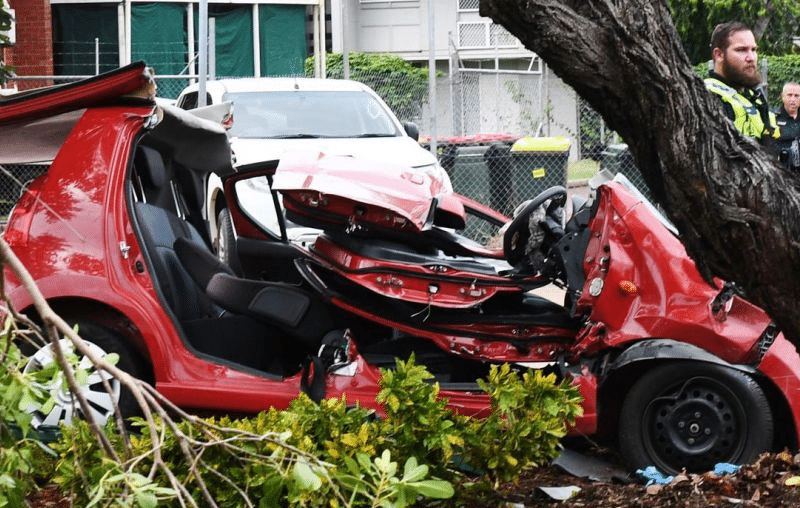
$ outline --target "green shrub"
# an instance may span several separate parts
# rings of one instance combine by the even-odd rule
[[[47,475],[52,470],[50,466],[51,460],[45,448],[35,439],[31,424],[32,417],[28,408],[35,406],[48,406],[53,402],[39,385],[57,374],[55,367],[39,371],[34,374],[22,373],[26,360],[17,346],[14,339],[18,332],[16,325],[10,317],[6,317],[0,337],[0,415],[0,508],[23,506],[24,496],[35,488],[37,479]]]
[[[386,415],[382,422],[384,434],[387,440],[394,444],[395,451],[402,456],[416,456],[428,463],[438,466],[440,471],[450,463],[456,451],[460,451],[464,444],[463,434],[468,418],[454,413],[446,407],[447,401],[439,397],[439,383],[432,383],[433,375],[421,366],[416,365],[413,354],[408,362],[398,362],[396,371],[384,370],[381,382],[381,390],[375,399],[384,406]]]
[[[385,409],[380,413],[349,405],[344,397],[316,404],[302,394],[284,411],[269,410],[250,418],[223,417],[173,423],[158,420],[155,433],[140,420],[141,433],[124,438],[110,421],[104,430],[120,461],[109,457],[84,421],[62,428],[61,439],[51,445],[59,460],[35,456],[36,446],[17,448],[22,454],[12,457],[4,451],[0,471],[8,506],[17,506],[24,495],[33,488],[32,471],[54,472],[47,480],[59,485],[80,506],[181,506],[190,496],[197,505],[206,505],[206,495],[222,507],[239,507],[250,501],[260,506],[286,505],[316,507],[405,506],[423,498],[445,499],[454,495],[453,483],[463,481],[464,463],[490,482],[515,478],[527,467],[545,462],[557,454],[557,444],[580,411],[577,388],[536,372],[519,373],[508,366],[493,367],[487,380],[481,382],[494,411],[485,419],[467,418],[448,409],[433,378],[412,356],[408,362],[399,361],[395,370],[384,371],[377,399]],[[26,410],[13,413],[24,423]],[[7,435],[4,448],[14,448]],[[16,474],[13,485],[7,480],[10,473]],[[22,358],[16,355],[14,365],[20,365]]]
[[[558,444],[568,431],[565,422],[574,423],[576,417],[582,414],[581,400],[577,388],[567,382],[557,383],[554,375],[544,375],[538,371],[530,371],[519,374],[506,365],[491,368],[488,381],[479,381],[492,400],[492,413],[487,419],[470,419],[464,433],[465,442],[464,458],[469,464],[477,465],[488,473],[491,479],[507,481],[517,479],[522,471],[533,466],[541,465],[558,455]]]
[[[782,104],[780,97],[783,86],[786,82],[791,81],[800,83],[800,54],[794,54],[783,56],[766,56],[768,68],[768,93],[769,103],[774,106],[778,106]]]

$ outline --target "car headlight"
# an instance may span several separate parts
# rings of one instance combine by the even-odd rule
[[[424,166],[421,166],[416,169],[428,175],[433,179],[440,182],[444,190],[451,192],[454,190],[449,176],[442,166],[438,163],[437,163]]]

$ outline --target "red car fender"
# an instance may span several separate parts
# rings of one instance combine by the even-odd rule
[[[779,334],[759,365],[758,370],[767,376],[788,401],[800,401],[800,360],[797,349],[783,335]],[[796,403],[788,403],[787,405],[790,411],[797,441],[800,442],[800,406]]]
[[[722,288],[721,282],[716,289],[703,279],[678,238],[666,229],[642,203],[628,193],[611,191],[617,184],[611,183],[599,188],[599,212],[590,225],[592,233],[585,257],[586,286],[578,302],[578,311],[591,310],[590,321],[597,324],[572,348],[575,353],[591,354],[607,347],[620,347],[643,339],[666,337],[698,346],[732,364],[746,364],[755,360],[752,344],[771,321],[765,312],[740,297],[732,297],[729,310],[715,314],[710,305]]]

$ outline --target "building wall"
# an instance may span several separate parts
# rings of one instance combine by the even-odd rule
[[[429,34],[429,9],[433,7],[434,31],[434,55],[437,60],[447,60],[454,44],[459,45],[459,25],[466,22],[489,23],[489,19],[480,17],[477,10],[459,10],[459,0],[329,0],[332,13],[334,37],[334,51],[340,52],[343,44],[350,51],[366,52],[393,53],[411,60],[427,59],[430,53]],[[499,55],[518,58],[530,53],[516,42],[515,47],[501,47]],[[482,58],[493,58],[499,52],[494,47],[487,46],[481,49],[472,48],[469,52]],[[335,32],[342,32],[338,37]]]
[[[15,10],[16,18],[16,45],[6,50],[6,56],[10,55],[6,62],[15,67],[15,72],[20,75],[26,75],[45,76],[53,74],[53,47],[50,4],[49,0],[13,0],[7,3]],[[48,85],[53,82],[31,81],[17,81],[16,86],[21,90]]]
[[[422,0],[375,2],[365,2],[356,0],[359,6],[355,23],[351,24],[348,31],[356,51],[371,52],[386,52],[399,54],[407,58],[427,57],[429,50],[429,6],[433,4],[435,24],[434,28],[435,52],[436,58],[447,58],[449,34],[455,30],[456,14],[456,0]]]

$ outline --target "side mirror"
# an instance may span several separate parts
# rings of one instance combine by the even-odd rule
[[[411,122],[403,122],[403,127],[408,136],[415,140],[415,141],[419,141],[419,129],[415,123]]]

